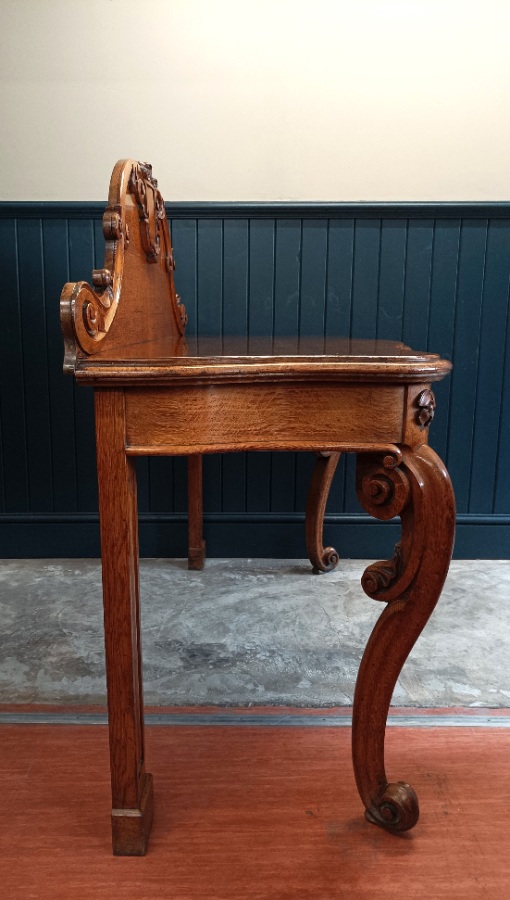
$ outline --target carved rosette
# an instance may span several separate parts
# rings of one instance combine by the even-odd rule
[[[429,389],[425,389],[420,393],[416,400],[417,411],[416,414],[416,419],[419,425],[422,429],[428,427],[433,420],[436,404],[434,393]]]

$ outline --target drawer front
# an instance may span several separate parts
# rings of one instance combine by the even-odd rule
[[[388,385],[321,383],[214,385],[126,390],[127,449],[133,453],[180,453],[238,450],[338,449],[370,444],[398,443],[402,440],[405,394],[404,385]]]

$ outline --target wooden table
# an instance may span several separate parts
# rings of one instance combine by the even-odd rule
[[[361,581],[367,595],[386,604],[365,648],[356,685],[353,716],[353,763],[358,789],[369,820],[395,832],[411,828],[419,817],[415,790],[404,782],[387,783],[384,764],[385,725],[392,693],[402,666],[437,602],[449,567],[454,537],[455,506],[449,475],[426,442],[435,404],[430,385],[448,374],[451,364],[430,353],[417,353],[399,343],[353,341],[338,339],[206,339],[187,343],[184,334],[187,315],[175,292],[173,255],[163,201],[149,166],[124,159],[114,168],[103,226],[106,242],[105,267],[93,273],[92,287],[85,282],[65,285],[61,299],[61,316],[66,348],[65,370],[95,389],[95,400],[111,762],[113,850],[117,854],[145,854],[153,813],[153,779],[145,770],[139,596],[137,513],[135,459],[142,455],[187,455],[193,458],[208,452],[309,450],[335,460],[342,451],[357,454],[356,489],[364,509],[380,520],[401,516],[402,536],[391,559],[369,565]]]

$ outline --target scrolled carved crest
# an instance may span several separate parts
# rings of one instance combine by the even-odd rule
[[[173,280],[174,262],[164,203],[150,164],[121,159],[114,168],[110,184],[109,203],[103,215],[102,226],[106,244],[104,267],[92,272],[92,285],[84,281],[65,284],[60,301],[62,330],[65,344],[64,370],[73,372],[78,348],[87,356],[97,352],[110,329],[116,314],[121,295],[125,256],[130,244],[130,232],[127,219],[129,214],[132,229],[136,225],[135,210],[131,207],[127,210],[126,197],[130,193],[135,200],[140,228],[140,240],[146,260],[151,263],[161,262],[168,276],[170,293],[178,331],[182,336],[187,322],[186,310],[175,292]]]
[[[411,498],[411,486],[407,470],[401,465],[402,459],[388,454],[382,458],[375,454],[358,455],[356,481],[356,487],[359,501],[366,510],[377,519],[386,520],[404,514]],[[361,579],[361,584],[364,590],[372,599],[390,602],[401,595],[394,592],[401,581],[404,570],[404,562],[402,545],[399,541],[395,546],[392,558],[373,563],[366,568]]]

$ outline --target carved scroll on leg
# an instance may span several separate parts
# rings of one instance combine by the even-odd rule
[[[307,552],[315,573],[329,572],[337,566],[339,559],[337,551],[332,547],[323,548],[323,529],[325,510],[332,481],[340,456],[338,452],[318,454],[308,493],[306,512],[306,538]]]
[[[387,519],[400,514],[402,522],[402,538],[391,560],[372,564],[364,573],[362,584],[369,596],[388,604],[374,627],[363,656],[356,685],[353,715],[353,762],[358,789],[369,820],[392,831],[404,831],[414,826],[419,816],[418,800],[412,787],[404,782],[387,783],[384,762],[384,745],[386,718],[395,684],[406,659],[434,609],[447,574],[453,546],[455,519],[455,504],[449,476],[440,460],[428,446],[424,445],[414,451],[403,449],[401,464],[387,466],[390,461],[367,455],[358,457],[357,486],[359,499],[368,512],[378,518]]]

